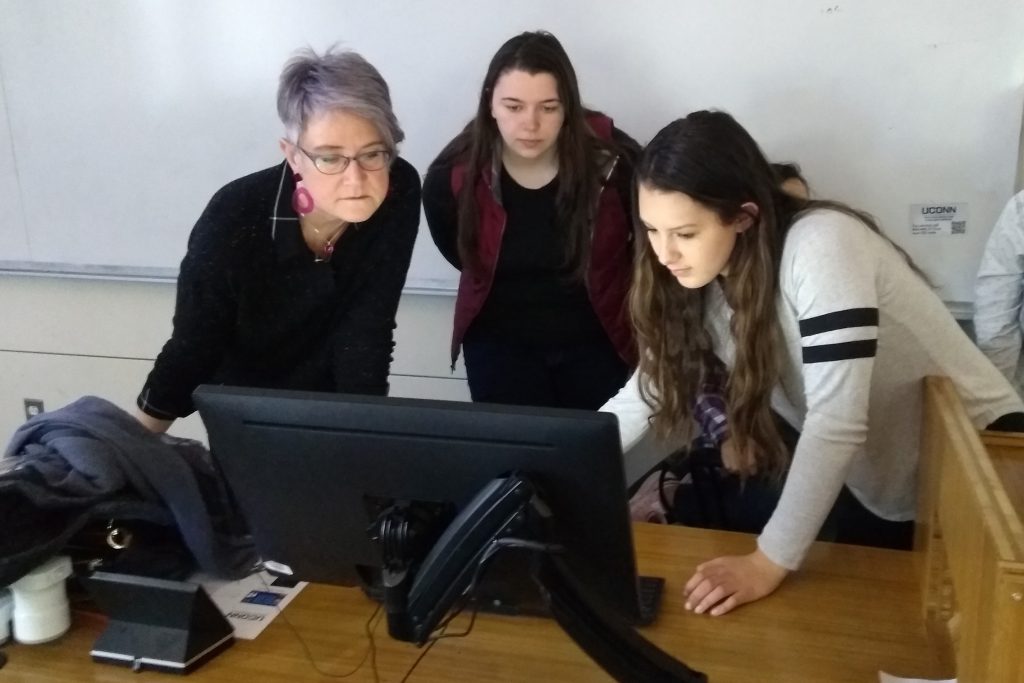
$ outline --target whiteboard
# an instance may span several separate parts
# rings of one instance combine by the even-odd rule
[[[396,111],[408,138],[400,151],[420,172],[472,115],[487,62],[502,42],[519,31],[544,28],[557,34],[573,60],[586,104],[612,114],[618,125],[643,143],[669,121],[698,108],[720,108],[735,114],[774,159],[799,161],[817,195],[849,202],[878,216],[888,235],[907,249],[952,301],[971,301],[973,277],[988,231],[1012,193],[1024,95],[1024,4],[1019,0],[980,0],[974,3],[874,0],[844,3],[803,0],[652,0],[634,3],[604,0],[519,0],[513,3],[484,3],[467,0],[304,0],[300,3],[264,0],[0,0],[0,268],[173,277],[193,224],[210,197],[225,182],[280,161],[275,95],[279,69],[295,48],[308,45],[320,50],[335,42],[359,51],[378,67],[391,86]],[[910,235],[909,206],[931,202],[968,204],[967,232],[949,238]],[[413,290],[452,291],[458,275],[437,253],[423,223],[406,284]]]

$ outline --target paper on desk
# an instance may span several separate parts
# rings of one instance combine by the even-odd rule
[[[879,671],[879,683],[956,683],[957,679],[944,679],[940,680],[936,679],[912,679],[895,676],[882,671]]]
[[[308,582],[296,582],[262,571],[237,581],[229,581],[219,580],[200,573],[193,576],[190,580],[201,584],[217,607],[225,616],[234,628],[235,638],[253,640],[262,632],[286,605],[306,586]]]

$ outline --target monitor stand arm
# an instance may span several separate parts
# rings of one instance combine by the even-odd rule
[[[653,683],[704,683],[708,678],[702,673],[694,670],[645,639],[631,626],[596,602],[588,599],[560,558],[549,555],[544,558],[536,578],[544,592],[553,616],[559,625],[583,651],[617,681]]]
[[[514,475],[489,482],[446,528],[428,553],[412,551],[418,535],[407,531],[411,528],[405,521],[416,504],[405,507],[394,506],[383,513],[370,534],[382,546],[384,599],[389,633],[395,639],[425,644],[441,620],[472,583],[478,567],[496,541],[520,529],[526,519],[526,510],[533,496],[533,486],[524,478]]]
[[[472,584],[478,573],[478,567],[506,537],[525,531],[529,505],[545,507],[536,501],[534,488],[525,476],[513,474],[489,482],[450,524],[418,566],[408,549],[414,542],[403,508],[393,508],[385,512],[374,528],[374,538],[381,543],[385,567],[383,575],[389,634],[396,639],[425,644],[440,621]],[[618,681],[654,683],[702,683],[707,680],[704,675],[689,668],[642,637],[622,619],[588,598],[550,546],[530,539],[515,544],[546,550],[536,577],[550,604],[553,615],[560,626],[593,660]]]

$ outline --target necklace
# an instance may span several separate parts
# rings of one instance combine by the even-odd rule
[[[345,230],[348,224],[343,222],[330,237],[323,241],[321,245],[317,247],[310,247],[314,252],[314,262],[319,263],[329,261],[334,253],[335,245],[338,239]],[[320,242],[322,238],[321,230],[311,225],[309,227],[317,237],[315,241]]]

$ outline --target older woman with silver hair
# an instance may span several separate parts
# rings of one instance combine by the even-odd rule
[[[385,395],[394,342],[395,317],[419,223],[420,183],[416,170],[396,154],[403,135],[392,109],[388,87],[377,70],[355,52],[329,50],[321,56],[309,49],[300,51],[285,66],[280,78],[277,106],[287,136],[280,141],[284,162],[231,182],[216,193],[194,227],[180,271],[172,336],[162,349],[137,400],[139,420],[152,431],[165,431],[174,419],[193,413],[192,391],[202,383]]]

